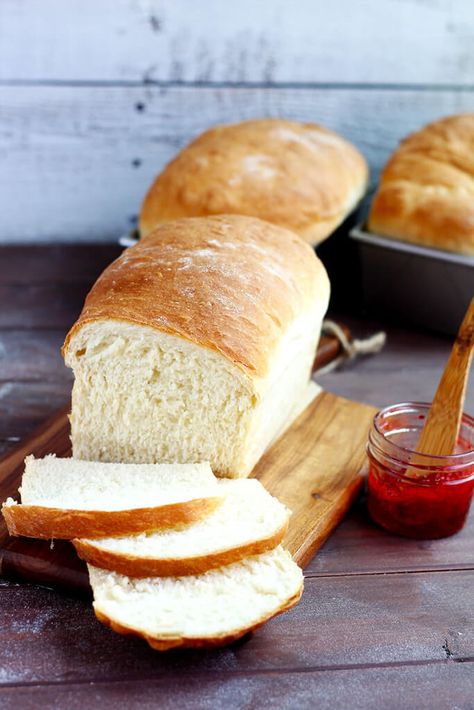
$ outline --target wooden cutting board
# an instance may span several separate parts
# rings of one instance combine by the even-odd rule
[[[362,484],[365,465],[365,447],[369,426],[376,410],[372,407],[322,391],[263,456],[252,474],[293,511],[285,543],[298,563],[304,567],[343,517]],[[2,518],[0,525],[0,574],[8,578],[38,583],[82,593],[90,593],[86,568],[69,542],[61,541],[50,542],[9,536]],[[38,457],[53,453],[60,457],[70,456],[69,424],[66,408],[44,424],[31,436],[0,461],[0,496],[2,501],[9,497],[19,498],[17,493],[23,471],[23,462],[26,455],[33,454]]]

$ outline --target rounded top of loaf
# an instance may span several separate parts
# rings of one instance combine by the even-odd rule
[[[355,147],[336,133],[319,125],[276,119],[262,119],[214,127],[197,137],[171,161],[153,183],[142,205],[139,223],[140,233],[145,236],[163,221],[184,217],[229,214],[254,216],[293,230],[313,245],[327,237],[356,205],[365,192],[368,176],[367,162]]]
[[[329,296],[329,281],[324,267],[310,246],[292,232],[257,219],[230,215],[216,217],[183,219],[164,223],[133,247],[128,249],[103,272],[88,295],[81,315],[68,334],[63,349],[64,356],[69,356],[72,337],[87,324],[100,321],[118,320],[150,327],[182,338],[220,353],[251,375],[265,376],[284,333],[298,317],[314,313],[322,317],[327,307]]]
[[[474,113],[451,116],[429,124],[403,140],[384,168],[378,189],[371,207],[368,225],[372,232],[402,240],[468,255],[474,255]]]

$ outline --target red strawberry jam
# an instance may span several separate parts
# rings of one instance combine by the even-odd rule
[[[443,538],[454,534],[463,527],[469,510],[474,489],[474,419],[464,413],[455,453],[450,456],[432,456],[415,453],[416,445],[430,406],[424,403],[408,403],[391,406],[381,411],[375,417],[368,444],[369,471],[368,480],[368,509],[373,520],[393,533],[419,539]]]

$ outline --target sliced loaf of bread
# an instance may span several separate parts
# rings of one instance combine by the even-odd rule
[[[73,369],[75,379],[72,396],[71,435],[74,456],[82,459],[130,462],[182,462],[209,461],[214,472],[224,477],[247,477],[272,440],[281,431],[307,386],[330,290],[326,271],[312,249],[293,233],[260,220],[236,214],[167,221],[111,264],[97,281],[88,296],[80,317],[69,333],[62,349],[67,365]]]
[[[259,554],[275,548],[281,541],[286,531],[289,517],[289,510],[275,498],[269,494],[261,483],[254,479],[220,479],[219,484],[219,493],[225,496],[223,504],[207,517],[193,525],[169,530],[150,532],[132,536],[95,539],[74,540],[74,544],[80,557],[93,565],[134,577],[196,575],[217,567],[235,562],[247,556]]]
[[[212,512],[222,503],[222,495],[209,464],[124,464],[89,462],[72,459],[61,459],[51,455],[41,459],[27,457],[20,491],[22,504],[9,499],[4,503],[2,510],[10,534],[49,539],[56,538],[70,539],[80,537],[94,538],[127,535],[151,530],[171,528],[199,521]]]
[[[94,597],[94,610],[99,620],[119,633],[135,635],[144,638],[154,649],[163,650],[178,647],[212,647],[227,644],[255,629],[272,617],[288,609],[297,603],[303,590],[303,574],[286,550],[279,546],[274,550],[194,576],[134,579],[88,565]]]

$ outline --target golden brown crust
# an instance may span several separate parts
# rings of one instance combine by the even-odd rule
[[[164,577],[198,575],[213,569],[237,562],[247,557],[267,552],[274,549],[282,541],[289,523],[285,523],[279,531],[267,538],[216,553],[191,558],[171,559],[156,559],[115,553],[97,547],[84,540],[72,540],[78,555],[88,563],[100,568],[116,572],[129,577],[139,577],[143,578],[158,576]]]
[[[221,646],[228,645],[259,628],[270,619],[290,609],[298,603],[303,592],[303,581],[298,592],[292,597],[276,612],[268,615],[262,619],[256,624],[219,637],[207,638],[191,638],[181,637],[155,638],[136,630],[121,624],[111,619],[106,615],[99,611],[94,603],[94,611],[97,618],[100,622],[114,631],[123,635],[129,635],[138,637],[144,639],[154,650],[163,651],[178,648],[216,648]]]
[[[175,157],[156,179],[145,198],[140,215],[140,232],[143,237],[149,233],[162,221],[184,217],[224,214],[240,214],[257,217],[293,230],[313,245],[328,236],[361,199],[367,186],[368,172],[366,161],[353,145],[334,132],[317,125],[276,119],[261,119],[230,125],[217,126],[200,135]]]
[[[232,215],[214,217],[187,219],[164,223],[134,247],[127,250],[105,270],[88,295],[81,315],[70,331],[63,347],[63,353],[67,354],[72,336],[86,324],[103,320],[118,320],[150,327],[185,339],[220,353],[250,375],[265,376],[281,337],[294,319],[317,306],[318,301],[325,307],[329,294],[329,282],[324,268],[309,245],[291,232],[254,218]]]
[[[115,511],[69,510],[30,505],[19,505],[3,506],[2,511],[9,533],[15,536],[24,536],[45,539],[71,539],[81,537],[93,538],[122,536],[162,529],[167,529],[182,525],[195,523],[212,513],[222,502],[222,497],[209,497],[156,507]]]
[[[370,231],[405,241],[474,256],[474,113],[452,116],[432,123],[403,140],[384,168],[379,187],[372,204],[368,224]]]

